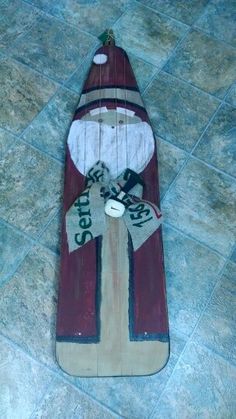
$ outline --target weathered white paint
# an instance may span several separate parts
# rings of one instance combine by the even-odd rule
[[[117,107],[116,109],[118,110],[116,111],[125,115],[133,117],[135,114],[135,112],[125,108]]]
[[[72,123],[68,138],[68,144],[72,160],[79,171],[85,176],[88,171],[98,160],[102,160],[106,164],[110,171],[112,178],[117,178],[127,167],[139,173],[142,172],[150,160],[154,152],[154,140],[153,133],[149,124],[145,122],[141,122],[134,124],[120,124],[111,126],[101,122],[77,120]]]
[[[99,107],[101,108],[96,108],[91,110],[90,113],[90,115],[94,116],[95,115],[106,112],[108,112],[108,111],[107,107]]]
[[[99,65],[103,64],[107,62],[108,58],[106,54],[96,54],[93,59],[93,62],[98,65]]]
[[[138,105],[144,107],[144,104],[141,97],[139,92],[123,88],[115,87],[116,88],[111,87],[113,88],[102,88],[93,90],[82,94],[80,98],[79,107],[83,106],[87,104],[92,101],[104,99],[119,99],[121,100],[130,102]]]

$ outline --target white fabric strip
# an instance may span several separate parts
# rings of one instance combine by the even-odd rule
[[[80,107],[86,104],[95,100],[104,99],[116,99],[125,100],[138,105],[144,107],[144,105],[141,96],[139,92],[121,88],[105,88],[103,89],[99,89],[90,91],[85,94],[82,94],[80,99],[79,106]]]
[[[94,109],[90,111],[90,113],[92,116],[95,115],[106,112],[108,112],[107,107],[100,107],[95,109]]]
[[[135,114],[135,112],[125,108],[118,107],[116,108],[118,113],[121,113],[125,115],[133,117]]]

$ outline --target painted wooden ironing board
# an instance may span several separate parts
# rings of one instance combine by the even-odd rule
[[[109,165],[114,178],[123,170],[129,167],[138,172],[145,184],[143,198],[155,204],[159,205],[159,196],[157,158],[155,142],[149,131],[146,140],[139,132],[140,127],[149,127],[149,119],[137,86],[136,80],[125,51],[115,46],[112,32],[108,32],[104,37],[104,45],[96,51],[73,121],[69,135],[67,146],[64,197],[64,211],[62,231],[61,266],[57,321],[56,356],[60,367],[69,374],[79,376],[120,376],[153,374],[164,367],[169,357],[169,343],[161,228],[151,235],[138,250],[133,251],[132,241],[122,218],[106,217],[107,229],[104,234],[90,241],[80,248],[69,254],[65,222],[65,215],[75,200],[85,190],[85,176],[92,163],[99,159]],[[92,126],[98,127],[99,133],[91,134]],[[86,129],[82,131],[75,130],[78,124]],[[113,142],[109,152],[109,141]],[[135,141],[139,137],[138,148]],[[101,142],[98,147],[95,142]]]

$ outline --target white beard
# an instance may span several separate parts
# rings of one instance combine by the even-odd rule
[[[106,124],[93,121],[76,120],[72,123],[67,141],[71,157],[77,169],[85,176],[89,169],[99,160],[103,161],[109,169],[113,179],[117,178],[127,167],[138,173],[142,172],[149,162],[154,152],[154,139],[152,130],[149,124],[145,122],[141,122],[133,124],[120,124],[114,127]]]

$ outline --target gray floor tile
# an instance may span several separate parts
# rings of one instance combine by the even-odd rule
[[[217,277],[224,263],[224,259],[193,240],[189,239],[169,228],[164,227],[164,244],[165,266],[167,286],[167,292],[168,308],[170,327],[186,335],[190,335],[193,331],[200,317],[202,311],[211,295],[212,291],[217,280]]]
[[[64,20],[69,23],[75,25],[79,29],[87,31],[97,36],[98,36],[107,28],[111,27],[133,0],[121,0],[118,2],[114,0],[89,0],[83,1],[70,0],[69,2],[66,0],[57,0],[57,2],[53,2],[50,7],[50,13],[57,17]]]
[[[92,48],[87,54],[85,59],[82,62],[79,67],[74,73],[68,80],[65,85],[79,94],[81,94],[83,87],[85,81],[87,77],[92,61],[95,52],[97,48],[96,46],[96,48]]]
[[[17,266],[21,262],[31,246],[31,242],[18,232],[11,227],[4,224],[0,221],[0,256],[1,254],[0,261],[0,285],[12,274],[13,274]]]
[[[155,375],[144,377],[127,377],[105,378],[73,379],[74,383],[84,391],[109,407],[119,414],[127,418],[138,419],[146,419],[153,409],[167,381],[171,374],[179,356],[185,344],[185,340],[181,337],[175,334],[171,334],[171,355],[167,365],[162,371]]]
[[[66,142],[68,131],[71,124],[73,115],[79,100],[79,96],[62,88],[56,94],[48,103],[41,113],[37,116],[25,131],[22,138],[27,142],[37,147],[43,151],[64,162]]]
[[[235,248],[231,256],[230,260],[235,263],[236,263],[236,248]]]
[[[15,40],[20,36],[28,31],[37,20],[41,14],[38,10],[34,9],[29,5],[19,0],[0,0],[0,16],[5,16],[0,21],[0,50],[5,50],[10,47]]]
[[[64,419],[68,418],[81,419],[109,419],[117,417],[113,413],[102,407],[94,401],[74,388],[70,385],[62,381],[57,380],[54,386],[44,399],[40,405],[33,414],[32,419],[52,419]]]
[[[236,85],[233,85],[228,94],[227,95],[225,100],[229,103],[233,105],[235,108],[236,106]]]
[[[183,419],[212,418],[216,419],[229,418],[233,418],[236,410],[235,387],[236,373],[236,369],[216,355],[209,351],[192,342],[188,347],[170,380],[156,408],[155,413],[151,419]]]
[[[154,65],[147,63],[131,54],[129,54],[129,59],[136,78],[137,82],[139,88],[141,93],[142,93],[155,74],[158,70],[157,69]]]
[[[49,12],[51,4],[52,3],[47,1],[49,0],[27,0],[27,2],[42,10],[46,12]]]
[[[153,8],[167,14],[173,18],[182,21],[187,24],[192,24],[201,13],[207,3],[207,0],[193,0],[189,1],[177,0],[138,0],[143,4]]]
[[[41,153],[30,146],[19,142],[13,147],[9,149],[5,157],[0,163],[0,175],[1,179],[0,192],[0,217],[11,224],[33,236],[37,236],[56,211],[58,210],[60,205],[62,192],[62,165]]]
[[[10,147],[16,141],[16,137],[0,128],[0,160],[3,158],[7,151]]]
[[[236,54],[236,50],[233,48],[224,44],[217,40],[197,31],[192,31],[170,60],[165,67],[165,70],[180,78],[192,83],[196,86],[207,92],[217,96],[222,99],[231,85],[234,81],[235,76]],[[215,63],[221,63],[218,65]]]
[[[228,105],[223,105],[217,113],[198,145],[194,152],[194,155],[203,160],[213,165],[231,175],[236,176],[236,109],[235,109]]]
[[[236,227],[235,210],[236,183],[225,175],[219,173],[200,162],[191,159],[187,164],[173,185],[170,189],[162,202],[162,210],[165,218],[169,223],[221,253],[228,257],[235,242]]]
[[[53,379],[52,374],[32,360],[31,360],[20,351],[14,348],[4,339],[0,338],[0,389],[0,415],[2,419],[28,419]]]
[[[219,101],[215,99],[182,81],[178,80],[167,73],[160,72],[148,87],[143,97],[154,129],[157,135],[159,135],[170,142],[188,151],[192,149],[198,139],[209,121],[210,118],[219,105]]]
[[[10,50],[10,54],[15,58],[48,76],[61,82],[65,81],[73,72],[90,49],[94,44],[94,38],[74,28],[49,17],[44,17],[39,20],[27,34],[16,41]]]
[[[236,47],[236,27],[235,23],[236,19],[236,9],[235,0],[211,0],[208,4],[204,11],[203,15],[199,19],[196,24],[197,27],[208,33],[213,36],[229,43]]]
[[[9,130],[17,134],[21,132],[32,120],[43,107],[55,92],[57,88],[57,84],[46,79],[25,66],[10,59],[4,59],[0,61],[0,83],[1,87],[0,94],[0,126]]]
[[[179,40],[183,36],[187,29],[186,25],[176,22],[153,11],[143,6],[134,4],[132,8],[123,14],[121,18],[115,26],[115,34],[117,38],[117,44],[138,57],[158,67],[162,66],[167,59]]]
[[[60,240],[61,236],[62,220],[62,216],[60,211],[53,219],[49,224],[46,229],[43,233],[39,240],[41,244],[42,244],[57,254],[60,254]]]
[[[176,147],[171,144],[161,140],[161,139],[157,138],[158,165],[159,169],[159,176],[160,194],[162,198],[167,191],[170,185],[183,165],[184,161],[186,160],[187,154],[186,152]]]
[[[236,105],[236,87],[230,90],[234,76],[235,58],[232,0],[195,0],[189,1],[173,0],[60,0],[51,2],[47,0],[0,0],[0,153],[2,169],[0,176],[0,217],[17,226],[16,230],[2,220],[3,262],[3,276],[0,297],[0,330],[23,349],[61,375],[50,388],[53,377],[48,371],[20,351],[0,341],[0,417],[5,419],[62,418],[110,418],[114,415],[96,403],[94,398],[126,418],[147,419],[155,408],[154,418],[196,419],[200,418],[233,419],[235,410],[235,356],[232,345],[235,338],[233,263],[236,259],[236,251],[232,254],[235,237],[235,182],[194,158],[190,160],[171,186],[164,199],[163,213],[167,224],[164,228],[165,257],[170,321],[171,357],[166,367],[157,375],[146,377],[83,379],[70,377],[61,371],[55,361],[55,328],[59,251],[62,165],[49,156],[33,148],[32,144],[58,159],[63,159],[65,141],[77,95],[73,91],[79,95],[95,49],[99,44],[97,36],[109,26],[114,26],[118,46],[123,46],[128,53],[141,91],[145,90],[154,76],[170,57],[170,74],[164,73],[156,91],[150,91],[150,112],[157,134],[160,128],[159,160],[162,197],[184,163],[188,151],[192,150],[219,102],[200,90],[222,98],[230,105]],[[223,106],[213,120],[197,150],[206,161],[224,170],[233,151],[230,106]],[[194,341],[188,347],[179,363],[179,357],[211,294],[224,258],[197,242],[194,238],[232,258],[215,289],[207,309],[195,330]],[[28,241],[20,231],[22,229],[43,244],[28,251]],[[171,58],[178,43],[196,21],[208,35],[197,29],[190,32]],[[73,93],[62,88],[54,95],[59,86],[39,74],[40,72],[64,83]],[[64,377],[86,392],[82,393],[63,381]],[[189,239],[171,227],[170,223],[186,232]],[[24,142],[7,132],[19,135],[24,129]],[[15,55],[18,61],[7,58],[8,53]],[[157,405],[158,399],[164,390],[161,402]]]
[[[222,356],[228,359],[232,363],[236,364],[235,342],[236,340],[236,314],[235,310],[236,302],[236,264],[229,262],[224,270],[222,277],[213,294],[210,302],[194,334],[193,339],[198,343],[203,343]]]
[[[2,287],[0,298],[0,326],[3,334],[15,342],[34,357],[51,366],[55,366],[54,355],[55,319],[58,273],[58,258],[45,248],[35,247],[27,256],[11,280]]]

